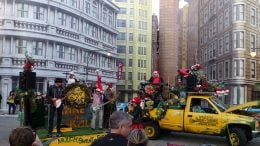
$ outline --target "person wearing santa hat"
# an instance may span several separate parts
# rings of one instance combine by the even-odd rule
[[[129,114],[131,114],[133,117],[132,124],[133,122],[132,127],[134,129],[138,129],[143,128],[142,117],[142,110],[140,106],[141,100],[139,97],[134,97],[132,101],[131,102],[132,104],[129,110],[130,111]]]
[[[92,130],[96,129],[96,120],[98,115],[98,123],[99,129],[102,129],[103,127],[103,116],[104,112],[102,104],[103,104],[102,95],[103,97],[102,93],[102,89],[98,88],[96,88],[96,90],[94,94],[93,95],[92,112],[93,110],[92,114],[91,127]]]
[[[162,97],[163,87],[163,85],[164,81],[162,77],[161,78],[158,71],[154,71],[153,74],[153,75],[149,80],[149,82],[153,84],[154,86],[155,84],[155,92],[152,98],[154,101],[154,106],[157,106],[160,100],[160,97]]]

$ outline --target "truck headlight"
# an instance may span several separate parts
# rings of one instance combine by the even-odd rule
[[[259,114],[255,116],[255,129],[256,131],[260,131],[260,114]]]

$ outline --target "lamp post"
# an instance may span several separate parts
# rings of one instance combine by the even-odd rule
[[[93,59],[94,53],[102,52],[103,51],[107,51],[106,55],[109,56],[111,56],[110,50],[111,51],[113,50],[101,49],[99,50],[92,50],[88,51],[88,53],[86,59],[87,63],[86,68],[86,83],[87,85],[88,78],[89,72],[88,74],[89,70],[89,63],[90,59]]]
[[[255,57],[256,55],[256,50],[260,49],[260,48],[251,48],[251,52],[250,53],[251,57]]]

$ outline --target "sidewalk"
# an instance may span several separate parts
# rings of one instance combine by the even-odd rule
[[[0,117],[13,117],[17,118],[18,116],[18,114],[17,113],[13,114],[10,114],[9,116],[8,111],[6,111],[0,110]]]

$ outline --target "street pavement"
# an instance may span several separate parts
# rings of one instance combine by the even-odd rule
[[[12,130],[13,129],[19,126],[19,123],[17,114],[15,115],[0,114],[0,146],[9,146],[9,142],[8,139],[10,134]]]
[[[148,146],[167,146],[167,143],[173,144],[173,146],[227,146],[226,140],[224,137],[210,136],[182,133],[177,132],[173,132],[166,135],[162,135],[158,140],[150,140],[148,144]],[[19,122],[17,119],[17,115],[9,115],[1,113],[0,114],[0,146],[9,146],[8,138],[11,132],[11,130],[19,126]],[[260,138],[256,138],[249,142],[247,146],[259,146],[260,144]]]

